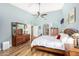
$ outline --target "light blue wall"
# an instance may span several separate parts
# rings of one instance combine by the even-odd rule
[[[46,18],[42,18],[40,17],[38,18],[36,17],[33,22],[37,27],[38,25],[41,26],[42,29],[40,33],[39,31],[40,31],[39,29],[38,34],[43,33],[43,24],[49,24],[49,29],[51,27],[55,27],[59,28],[60,31],[62,27],[62,25],[61,27],[60,21],[63,17],[63,13],[62,10],[57,10],[59,11],[53,11],[45,14],[48,14],[44,17]]]
[[[79,30],[79,4],[77,3],[65,3],[63,9],[63,14],[65,19],[65,23],[63,24],[64,26],[64,28],[74,28]],[[68,14],[71,9],[75,7],[76,9],[76,22],[73,24],[68,24],[67,19]]]
[[[56,26],[61,27],[60,21],[63,17],[63,13],[62,10],[58,10],[60,11],[53,11],[46,14],[48,15],[44,17],[46,18],[40,18],[40,17],[34,21],[36,24],[37,25],[42,25],[48,23],[48,24],[52,24],[52,26]]]
[[[46,18],[40,18],[42,17],[37,18],[37,16],[32,22],[35,24],[33,25],[40,26],[41,26],[42,29],[40,33],[39,31],[40,31],[39,29],[38,34],[43,33],[43,24],[49,24],[49,29],[51,27],[55,27],[59,28],[60,31],[62,27],[62,25],[61,27],[60,21],[63,17],[63,13],[62,10],[57,10],[59,11],[53,11],[46,14],[48,15],[44,17]]]
[[[36,25],[40,25],[48,23],[53,25],[52,26],[61,28],[61,29],[65,28],[63,29],[68,28],[74,28],[79,30],[79,4],[77,3],[65,3],[63,9],[58,11],[50,12],[46,14],[48,14],[45,19],[47,20],[45,20],[41,18],[36,19],[36,17],[34,23]],[[76,9],[76,22],[73,24],[68,24],[67,20],[69,20],[67,18],[69,11],[73,8],[75,7]],[[60,22],[60,21],[63,17],[65,19],[65,23],[61,25]]]
[[[27,24],[32,24],[32,19],[34,19],[34,18],[31,14],[20,9],[9,4],[5,3],[6,4],[3,3],[1,4],[0,5],[0,46],[1,48],[1,44],[4,40],[5,41],[9,40],[11,43],[11,22],[16,22],[27,23],[25,24],[29,23]]]

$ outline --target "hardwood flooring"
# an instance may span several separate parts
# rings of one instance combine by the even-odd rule
[[[27,43],[20,45],[16,47],[12,47],[4,51],[0,51],[0,56],[55,56],[57,55],[46,52],[38,50],[32,51],[31,52],[30,43],[28,41]]]

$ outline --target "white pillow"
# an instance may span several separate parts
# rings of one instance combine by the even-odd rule
[[[74,43],[74,39],[71,37],[69,37],[66,42],[68,44],[73,44]]]
[[[79,33],[75,33],[71,35],[73,36],[71,37],[77,37],[78,38],[79,37]]]
[[[66,34],[62,33],[60,33],[61,37],[61,39],[65,38],[66,37],[70,37]]]
[[[68,35],[63,33],[60,33],[62,42],[66,44],[73,44],[74,43],[74,39]]]
[[[66,43],[69,37],[67,34],[61,33],[60,32],[61,38],[62,43]]]

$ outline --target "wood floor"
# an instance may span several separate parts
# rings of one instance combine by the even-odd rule
[[[28,41],[27,43],[20,45],[16,47],[11,47],[11,48],[4,51],[0,51],[0,56],[55,56],[57,55],[46,52],[37,50],[34,51],[31,51],[30,44]]]

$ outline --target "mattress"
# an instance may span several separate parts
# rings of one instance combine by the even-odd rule
[[[59,40],[57,40],[55,36],[52,36],[44,35],[37,38],[32,41],[31,46],[32,47],[37,45],[38,46],[42,46],[50,48],[60,49],[61,50],[65,50],[65,48],[64,44],[67,43],[71,43],[67,41],[72,41],[74,39],[72,39],[67,35],[65,35],[61,34],[61,39]]]

